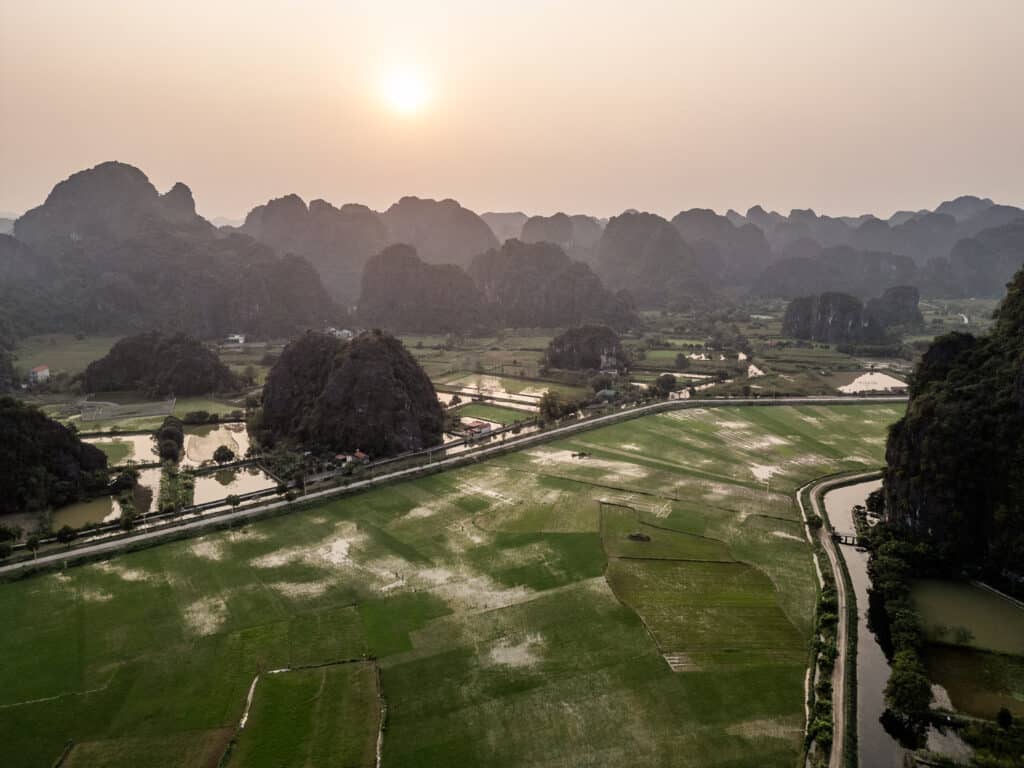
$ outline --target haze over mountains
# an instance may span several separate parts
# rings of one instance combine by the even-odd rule
[[[44,203],[16,219],[12,235],[0,235],[0,339],[57,330],[127,332],[160,329],[210,337],[236,332],[275,337],[349,321],[406,330],[480,329],[505,325],[563,326],[590,321],[622,327],[634,320],[633,309],[678,305],[716,297],[754,295],[787,299],[838,290],[866,300],[897,286],[912,286],[924,297],[998,297],[1024,258],[1024,210],[966,195],[929,210],[898,212],[885,221],[870,215],[836,218],[798,209],[784,215],[755,206],[744,214],[696,209],[681,212],[672,219],[630,210],[605,221],[583,214],[475,213],[454,201],[404,197],[382,213],[356,203],[309,202],[291,193],[254,207],[241,227],[216,227],[196,213],[191,190],[180,182],[161,195],[138,168],[109,161],[57,184]],[[396,243],[410,248],[381,253]]]

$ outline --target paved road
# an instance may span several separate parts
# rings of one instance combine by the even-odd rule
[[[846,727],[846,672],[849,626],[847,603],[848,597],[838,560],[841,556],[827,526],[823,525],[818,531],[820,541],[828,557],[836,584],[838,608],[837,637],[837,649],[838,653],[833,672],[833,740],[828,766],[839,768],[843,765],[843,751]],[[878,477],[879,473],[874,471],[814,482],[810,486],[810,497],[813,512],[823,520],[828,520],[822,506],[822,500],[825,494],[834,487]],[[797,502],[806,521],[807,515],[801,497],[802,488],[797,493]]]
[[[513,450],[517,450],[592,429],[652,414],[675,410],[694,408],[811,405],[870,405],[907,402],[905,396],[867,396],[863,397],[804,397],[771,399],[765,398],[699,398],[684,400],[663,401],[530,434],[459,454],[430,464],[397,471],[340,487],[331,488],[307,494],[291,504],[302,506],[314,501],[356,493],[390,483],[412,478],[424,473],[467,465]],[[228,512],[211,513],[194,519],[180,518],[173,524],[148,530],[143,527],[130,535],[107,541],[88,542],[69,550],[42,555],[35,559],[0,566],[0,575],[45,565],[66,564],[82,558],[92,558],[146,542],[153,542],[168,538],[180,538],[182,533],[188,531],[196,532],[255,517],[262,517],[289,506],[288,501],[278,501]]]

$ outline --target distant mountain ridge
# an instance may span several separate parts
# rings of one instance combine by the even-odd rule
[[[0,236],[0,275],[7,277],[0,285],[0,326],[9,325],[18,335],[50,331],[127,333],[157,329],[186,332],[205,339],[237,331],[265,337],[290,335],[301,329],[338,322],[342,314],[327,295],[314,268],[302,257],[279,257],[269,248],[242,234],[221,232],[196,213],[191,191],[180,182],[161,195],[138,168],[111,161],[75,174],[56,185],[44,203],[15,221],[15,237]]]
[[[272,247],[280,254],[295,254],[305,257],[315,266],[332,297],[344,305],[353,304],[358,295],[358,285],[367,259],[384,248],[390,239],[386,225],[379,215],[364,205],[347,204],[337,208],[322,200],[313,200],[307,205],[298,195],[290,194],[256,207],[247,216],[240,231]]]
[[[606,221],[582,214],[531,216],[518,212],[478,215],[456,201],[404,197],[381,213],[354,202],[340,206],[287,194],[255,207],[240,227],[216,227],[197,214],[191,190],[180,181],[162,195],[139,169],[115,161],[73,174],[55,186],[45,201],[13,222],[13,236],[0,234],[0,347],[21,335],[53,331],[133,333],[152,330],[181,331],[204,339],[238,331],[261,337],[292,335],[302,330],[344,323],[363,290],[366,264],[390,245],[405,244],[427,265],[453,265],[470,273],[475,289],[449,271],[417,270],[436,301],[451,304],[445,280],[459,282],[460,307],[407,312],[399,321],[427,328],[472,321],[482,313],[484,326],[523,322],[562,325],[597,322],[624,327],[633,308],[672,307],[745,295],[788,298],[840,291],[867,300],[897,286],[915,287],[923,297],[997,297],[1024,260],[1024,210],[983,197],[963,196],[942,203],[933,210],[899,211],[884,220],[874,216],[821,216],[811,209],[796,209],[785,215],[753,205],[745,214],[697,209],[683,210],[671,219],[630,209]],[[390,293],[412,302],[412,290],[397,282]],[[542,247],[550,242],[564,253],[560,258]]]
[[[427,264],[410,245],[393,245],[367,261],[355,319],[362,325],[406,332],[434,333],[491,331],[504,327],[561,327],[588,321],[603,322],[625,328],[636,322],[629,299],[609,292],[587,264],[572,261],[558,245],[546,242],[530,244],[511,238],[502,245],[477,256],[467,271],[456,265]]]
[[[415,249],[407,244],[391,245],[369,260],[363,273],[356,315],[357,322],[362,326],[385,328],[395,332],[414,332],[436,334],[480,331],[493,327],[493,322],[486,313],[483,296],[471,277],[457,265],[432,265],[419,258]]]
[[[455,201],[404,198],[381,214],[362,207],[367,231],[328,234],[304,232],[301,220],[288,237],[273,237],[248,224],[242,229],[283,252],[302,253],[316,264],[335,298],[348,305],[358,292],[360,264],[383,247],[378,220],[384,225],[386,243],[409,243],[424,262],[468,267],[474,258],[508,240],[559,245],[572,260],[588,263],[611,291],[627,290],[641,306],[661,306],[710,295],[718,288],[750,290],[757,295],[787,297],[844,290],[866,299],[897,285],[915,285],[924,295],[941,297],[998,296],[1014,267],[1024,263],[1024,240],[1003,236],[994,257],[992,246],[960,245],[985,233],[1024,220],[1024,209],[994,203],[990,198],[962,196],[938,205],[935,210],[899,211],[884,220],[870,214],[836,217],[818,215],[813,209],[795,209],[786,216],[754,205],[744,215],[730,209],[724,216],[706,208],[681,211],[669,221],[657,215],[630,210],[607,221],[580,214],[527,215],[520,212],[475,214]],[[267,203],[253,211],[249,219],[255,219]],[[975,262],[963,256],[981,252]]]

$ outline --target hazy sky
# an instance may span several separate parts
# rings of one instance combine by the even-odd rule
[[[19,212],[42,201],[55,182],[82,168],[113,158],[140,166],[162,192],[179,179],[190,186],[204,215],[241,216],[254,205],[287,193],[383,208],[404,194],[455,198],[476,210],[570,211],[609,215],[630,207],[671,215],[689,207],[808,207],[836,215],[924,207],[966,192],[1024,205],[1024,0],[763,0],[649,1],[423,0],[419,2],[281,0],[0,0],[0,210]],[[403,115],[387,103],[381,84],[396,76],[421,82],[427,97],[420,111]]]

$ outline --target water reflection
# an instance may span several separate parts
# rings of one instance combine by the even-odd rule
[[[889,664],[874,635],[868,627],[868,591],[870,582],[867,571],[868,553],[856,551],[853,547],[839,545],[849,571],[856,598],[858,612],[857,641],[857,715],[858,750],[861,764],[881,768],[902,768],[907,751],[884,729],[880,719],[885,710],[884,690],[889,674]],[[837,533],[856,535],[856,530],[852,513],[853,506],[865,504],[868,495],[882,486],[879,479],[829,491],[824,498],[825,508],[831,523]]]
[[[240,495],[276,487],[276,482],[259,468],[254,466],[222,470],[210,473],[195,475],[194,504],[202,504],[221,500],[230,495]]]
[[[251,445],[246,425],[242,423],[224,424],[187,427],[183,455],[179,463],[182,468],[197,467],[213,460],[214,453],[218,447],[225,446],[233,452],[236,458],[242,459]]]
[[[159,461],[156,449],[156,443],[153,434],[146,434],[126,435],[116,434],[111,436],[83,438],[83,441],[97,446],[116,444],[121,444],[128,447],[128,456],[110,463],[117,465],[130,461],[140,464],[150,463]]]
[[[881,647],[868,625],[868,613],[870,581],[867,570],[869,552],[858,552],[853,546],[838,545],[846,562],[854,589],[858,610],[857,643],[857,723],[859,760],[861,765],[883,768],[902,768],[911,754],[884,727],[881,719],[886,710],[884,691],[890,670],[889,664]],[[856,531],[852,510],[855,505],[865,505],[868,495],[882,486],[881,480],[874,480],[829,491],[824,498],[825,508],[831,523],[837,533],[855,535]],[[932,726],[927,733],[927,749],[954,757],[964,757],[971,750],[953,731],[942,733]]]

